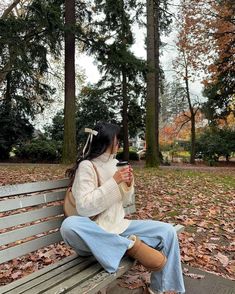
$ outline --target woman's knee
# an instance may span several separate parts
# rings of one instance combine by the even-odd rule
[[[62,224],[60,228],[60,232],[63,239],[65,243],[73,248],[78,254],[82,256],[86,256],[91,254],[89,249],[88,247],[81,236],[82,232],[81,228],[85,225],[86,227],[86,222],[90,220],[83,217],[77,216],[70,216],[65,219]]]
[[[163,222],[161,222],[161,228],[163,233],[163,237],[164,239],[167,238],[174,239],[176,236],[177,238],[177,236],[174,226],[171,224]]]
[[[170,240],[177,239],[177,234],[175,229],[173,225],[171,224],[166,224],[166,227],[167,235]]]
[[[60,228],[60,232],[63,237],[69,234],[78,228],[81,227],[82,217],[78,216],[69,216],[63,221]]]

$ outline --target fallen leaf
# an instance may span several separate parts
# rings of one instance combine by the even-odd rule
[[[226,267],[228,265],[229,261],[228,257],[224,255],[219,252],[216,256],[217,259],[221,262],[224,267]]]
[[[22,275],[22,271],[18,271],[14,273],[10,276],[14,279],[18,279],[17,278]]]

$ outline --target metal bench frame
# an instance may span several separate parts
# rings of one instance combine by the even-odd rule
[[[4,186],[0,186],[0,230],[8,229],[0,235],[0,264],[52,244],[62,241],[59,229],[64,218],[63,209],[63,201],[65,193],[69,181],[67,178],[61,180],[38,182]],[[76,253],[44,268],[0,288],[0,294],[13,293],[35,294],[44,293],[48,294],[71,293],[83,293],[98,293],[101,289],[103,294],[106,287],[113,281],[122,275],[132,267],[135,262],[129,258],[125,257],[121,261],[118,272],[111,274],[106,272],[96,260],[94,257],[78,257]],[[130,206],[125,207],[126,215],[136,211],[134,194]],[[177,224],[175,228],[178,233],[183,230],[183,226]],[[36,239],[21,243],[21,240],[34,236]],[[22,227],[12,230],[13,224],[23,225]],[[15,245],[8,248],[3,246],[11,243]],[[42,234],[49,231],[47,235]]]

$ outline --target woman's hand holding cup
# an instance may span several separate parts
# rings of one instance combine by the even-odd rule
[[[124,182],[129,186],[130,186],[133,179],[133,170],[129,164],[128,162],[119,162],[117,165],[118,171],[116,171],[113,177],[117,183],[118,184]]]
[[[133,174],[133,168],[132,170],[131,166],[129,166],[129,182],[127,182],[127,186],[129,186],[130,187],[134,177]]]

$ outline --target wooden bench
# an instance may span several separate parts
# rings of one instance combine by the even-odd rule
[[[0,186],[0,264],[4,263],[52,244],[62,241],[59,229],[64,218],[63,209],[62,205],[65,192],[69,179],[63,179],[61,180],[29,183],[5,186]],[[122,259],[118,272],[111,274],[107,273],[97,262],[94,257],[78,257],[77,253],[65,258],[11,283],[0,287],[0,293],[35,294],[44,293],[49,294],[70,293],[96,293],[100,291],[104,293],[107,286],[113,281],[123,274],[133,266],[134,261],[126,257]],[[136,211],[134,195],[133,200],[131,205],[124,208],[127,215]],[[177,232],[183,231],[183,225],[175,226]]]

